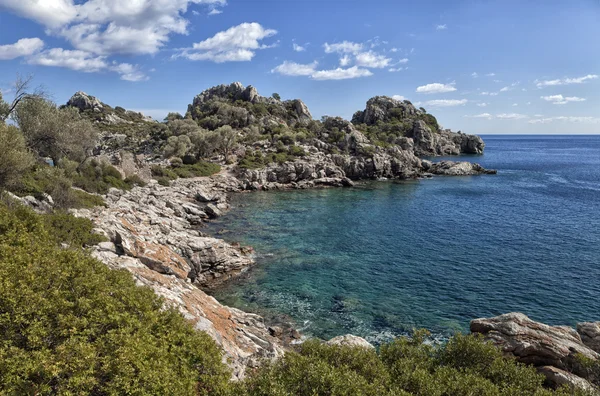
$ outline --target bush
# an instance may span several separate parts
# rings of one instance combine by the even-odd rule
[[[7,188],[14,188],[19,182],[22,176],[33,164],[33,159],[26,147],[24,138],[20,131],[13,126],[7,126],[0,120],[0,190]]]
[[[144,187],[148,184],[137,175],[129,175],[124,181],[127,185],[131,187],[136,186]]]
[[[90,209],[97,206],[107,206],[103,198],[99,196],[91,194],[81,190],[73,189],[71,191],[73,198],[73,202],[71,207],[77,209],[83,208]]]
[[[514,359],[505,358],[499,349],[483,341],[481,337],[457,335],[443,345],[434,346],[426,342],[427,332],[419,331],[411,338],[401,338],[381,347],[379,355],[375,350],[344,346],[330,346],[317,341],[308,341],[287,354],[280,360],[256,371],[244,384],[246,395],[390,395],[459,396],[482,395],[507,396],[584,395],[584,392],[562,388],[556,391],[543,388],[544,377],[536,372],[535,368],[517,363]]]
[[[65,243],[72,247],[77,247],[92,246],[107,240],[106,238],[93,232],[94,227],[91,220],[84,218],[79,218],[64,212],[58,212],[42,216],[40,216],[46,229],[51,230],[49,237],[56,243]]]
[[[163,301],[148,288],[137,287],[129,272],[112,270],[80,250],[64,249],[57,246],[50,234],[55,231],[38,216],[25,209],[10,210],[0,206],[0,328],[3,332],[0,347],[0,394],[34,394],[38,395],[73,394],[111,395],[118,394],[157,395],[222,395],[228,390],[230,373],[222,362],[221,351],[206,333],[195,331],[177,311],[163,308]]]
[[[115,188],[123,190],[129,190],[132,188],[133,184],[128,183],[123,179],[121,174],[117,169],[110,165],[104,163],[100,163],[96,160],[92,160],[81,168],[78,174],[74,176],[74,185],[88,192],[102,194],[106,194],[110,188]]]
[[[177,166],[163,167],[156,165],[151,168],[153,177],[154,175],[160,183],[160,178],[163,180],[174,180],[180,177],[183,178],[204,177],[213,175],[221,171],[221,167],[217,164],[204,161],[199,161],[192,165],[185,164],[177,162]]]

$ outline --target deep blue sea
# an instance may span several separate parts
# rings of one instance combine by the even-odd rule
[[[443,177],[409,182],[387,181],[368,182],[353,188],[239,194],[233,197],[233,210],[209,227],[208,231],[255,248],[257,265],[245,275],[215,292],[215,296],[226,304],[272,317],[280,315],[292,320],[306,335],[327,338],[350,332],[376,342],[424,327],[441,336],[467,330],[471,319],[518,311],[544,323],[572,325],[579,321],[600,320],[600,136],[483,136],[486,143],[485,155],[459,157],[498,170],[498,174],[472,177]]]

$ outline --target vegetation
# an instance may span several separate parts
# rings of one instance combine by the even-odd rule
[[[168,185],[169,181],[179,178],[208,177],[221,171],[221,167],[217,164],[204,161],[200,161],[192,164],[184,164],[179,158],[179,161],[171,161],[172,165],[168,167],[164,167],[156,165],[151,168],[152,174],[162,185]]]
[[[28,150],[26,146],[24,137],[16,127],[6,125],[0,122],[0,190],[14,188],[19,182],[23,173],[27,171],[33,164],[33,157]]]
[[[206,333],[196,331],[177,311],[163,308],[163,301],[149,289],[137,286],[129,273],[110,269],[81,250],[65,249],[58,246],[59,238],[73,246],[89,243],[89,227],[82,224],[66,233],[64,228],[75,219],[64,214],[47,220],[25,208],[10,209],[0,205],[0,328],[3,332],[0,347],[0,393],[48,395],[61,394],[217,395],[224,394],[229,387],[229,372],[222,362],[221,351]]]
[[[482,341],[481,337],[457,335],[441,346],[434,346],[425,342],[426,331],[419,331],[411,338],[401,338],[381,347],[380,351],[344,346],[331,346],[315,341],[308,341],[299,346],[295,352],[287,353],[284,358],[259,370],[245,382],[246,395],[411,395],[434,396],[450,395],[455,396],[480,395],[508,396],[581,395],[586,393],[565,388],[555,391],[543,387],[544,377],[536,372],[535,368],[523,365],[504,357],[499,349]]]

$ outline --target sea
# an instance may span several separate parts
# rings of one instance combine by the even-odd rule
[[[256,265],[245,274],[214,291],[213,295],[224,304],[264,315],[268,322],[289,321],[306,336],[326,339],[351,332],[377,344],[424,327],[440,338],[460,332],[467,333],[472,319],[519,311],[538,321],[553,325],[574,325],[578,322],[600,320],[600,136],[537,136],[487,135],[485,155],[437,158],[478,162],[485,167],[499,170],[497,175],[446,177],[409,181],[370,181],[358,183],[356,187],[289,191],[241,193],[232,197],[233,209],[205,230],[229,241],[251,246],[255,249]]]

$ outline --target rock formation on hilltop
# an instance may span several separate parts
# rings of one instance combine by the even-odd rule
[[[472,333],[479,333],[509,354],[514,356],[520,362],[536,366],[539,372],[545,375],[549,383],[555,386],[566,384],[589,390],[595,389],[591,382],[598,384],[600,380],[597,376],[600,369],[600,323],[582,323],[577,325],[577,330],[567,326],[549,326],[532,320],[523,314],[519,313],[511,313],[495,317],[472,320],[470,327]],[[596,370],[590,370],[590,365],[596,365]]]
[[[402,101],[383,96],[376,96],[367,102],[365,110],[356,112],[352,119],[352,123],[358,125],[362,124],[375,131],[371,131],[373,135],[377,136],[381,133],[377,129],[381,130],[388,135],[401,135],[413,139],[415,154],[419,156],[435,156],[469,154],[482,154],[485,146],[484,142],[479,136],[469,135],[440,128],[435,117],[430,114],[426,113],[424,109],[418,109],[408,100]]]

